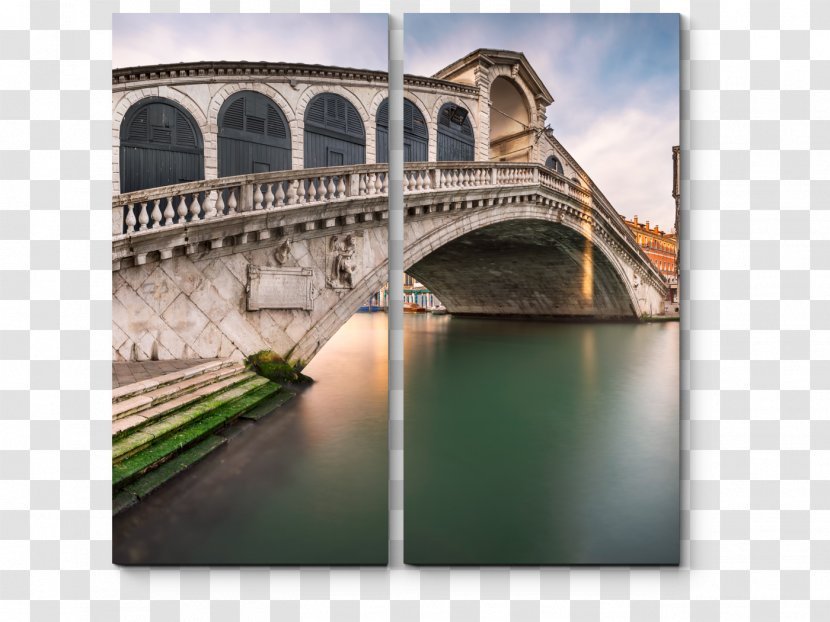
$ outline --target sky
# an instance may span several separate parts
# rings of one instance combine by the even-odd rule
[[[428,76],[479,47],[522,51],[556,100],[548,109],[548,121],[555,134],[597,184],[619,213],[658,225],[669,232],[674,224],[671,146],[679,143],[679,23],[676,15],[642,14],[407,14],[404,23],[405,72]],[[206,60],[297,62],[387,71],[387,15],[379,14],[113,14],[113,67]]]
[[[260,61],[320,64],[384,71],[388,69],[387,43],[388,37],[387,16],[383,14],[114,14],[113,19],[113,68],[153,64],[204,61]]]
[[[676,15],[644,14],[407,14],[404,19],[404,72],[427,77],[478,48],[493,48],[523,52],[556,101],[547,109],[547,121],[556,136],[603,192],[618,212],[629,218],[636,214],[642,223],[647,220],[670,232],[674,225],[672,146],[679,144],[679,22]]]

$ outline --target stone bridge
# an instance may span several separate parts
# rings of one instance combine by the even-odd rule
[[[113,293],[114,349],[118,359],[238,357],[266,348],[307,362],[339,328],[387,279],[388,176],[385,165],[272,172],[184,184],[116,196],[113,200]],[[642,317],[660,312],[666,284],[617,215],[593,204],[590,193],[538,163],[406,163],[404,177],[405,233],[405,268],[434,291],[452,313],[613,319]]]
[[[273,63],[200,63],[113,71],[113,356],[115,360],[239,357],[270,348],[293,360],[307,362],[366,300],[387,282],[388,164],[388,109],[386,73]],[[603,194],[544,124],[546,107],[553,100],[521,53],[480,49],[430,77],[405,76],[404,153],[404,170],[404,268],[433,291],[452,313],[532,317],[635,319],[661,313],[667,284]],[[339,96],[345,103],[341,129],[320,122],[341,110]]]

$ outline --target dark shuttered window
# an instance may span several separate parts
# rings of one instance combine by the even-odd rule
[[[424,118],[417,106],[408,99],[404,99],[404,162],[426,161],[428,156],[428,129]],[[378,109],[376,118],[377,162],[388,162],[389,146],[388,136],[389,130],[389,113],[388,98],[381,103]]]
[[[304,166],[308,168],[357,164],[365,164],[365,131],[362,120],[356,108],[347,100],[341,96],[333,93],[323,93],[314,97],[309,103],[305,113],[304,150]]]
[[[545,166],[550,169],[561,175],[564,174],[563,167],[559,159],[552,155],[546,159]]]
[[[120,177],[121,193],[204,179],[203,144],[201,133],[191,115],[177,103],[163,98],[154,97],[140,100],[128,110],[122,122],[120,132]]]
[[[219,133],[218,148],[218,177],[291,169],[291,143],[288,123],[282,111],[275,102],[263,94],[252,91],[241,91],[228,98],[220,110],[218,118]]]
[[[440,109],[438,117],[437,144],[437,161],[474,161],[475,141],[468,111],[458,104],[448,103]]]

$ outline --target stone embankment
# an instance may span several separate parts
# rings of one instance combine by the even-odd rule
[[[256,421],[292,397],[294,393],[248,369],[244,362],[219,359],[113,389],[112,409],[113,514],[117,514],[135,503],[227,442],[229,425],[240,419]]]

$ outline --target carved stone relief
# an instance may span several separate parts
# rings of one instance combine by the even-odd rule
[[[289,256],[291,251],[291,240],[287,238],[277,246],[275,253],[275,259],[281,266],[285,263]]]
[[[362,237],[352,234],[337,236],[332,236],[328,242],[327,259],[326,263],[328,270],[326,282],[329,287],[335,289],[352,289],[359,278],[358,272],[361,263],[362,249]]]
[[[248,269],[247,298],[247,311],[254,311],[262,309],[301,309],[309,311],[313,310],[313,268],[304,267],[275,267],[257,266],[249,264]]]

